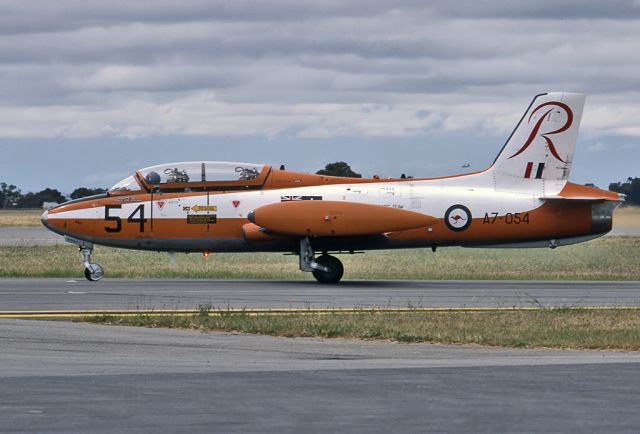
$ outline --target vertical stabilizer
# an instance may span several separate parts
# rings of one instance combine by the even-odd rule
[[[496,189],[537,192],[541,194],[550,193],[554,190],[560,190],[568,178],[572,162],[585,99],[585,95],[568,93],[549,93],[536,96],[489,170],[493,176]]]

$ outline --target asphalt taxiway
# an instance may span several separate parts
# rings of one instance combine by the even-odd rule
[[[0,319],[0,425],[2,432],[134,432],[147,433],[192,432],[294,433],[301,432],[637,432],[640,422],[640,353],[496,348],[333,339],[281,338],[243,334],[93,325],[58,321]],[[45,279],[0,279],[0,310],[125,309],[177,309],[209,304],[219,308],[438,307],[583,306],[640,306],[640,282],[408,281],[346,281],[336,286],[324,286],[312,281],[189,280],[108,279],[93,283],[78,279],[49,278]]]
[[[508,349],[300,338],[293,339],[254,335],[124,327],[8,319],[0,319],[0,425],[4,432],[138,432],[142,433],[195,432],[291,433],[298,432],[585,432],[635,432],[640,425],[640,353]]]
[[[61,244],[65,244],[64,237],[50,231],[43,226],[37,227],[10,227],[0,227],[0,246],[41,246]]]
[[[337,285],[321,285],[314,281],[292,281],[149,279],[104,279],[98,282],[62,278],[22,279],[0,278],[0,311],[24,310],[28,311],[86,309],[139,309],[143,310],[162,309],[192,309],[202,305],[210,305],[217,309],[234,308],[258,308],[265,309],[288,308],[330,308],[483,307],[542,306],[546,307],[599,306],[640,306],[640,282],[558,281],[388,281],[346,280]]]

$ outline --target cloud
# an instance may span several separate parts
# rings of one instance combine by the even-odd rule
[[[609,149],[609,147],[605,144],[601,142],[597,142],[593,144],[592,144],[587,147],[587,151],[592,152],[602,152]]]
[[[640,65],[632,54],[640,51],[638,2],[626,1],[600,3],[538,1],[534,3],[464,1],[426,5],[417,1],[324,1],[319,3],[292,1],[154,1],[103,1],[63,0],[55,2],[3,1],[0,11],[0,137],[148,137],[171,134],[322,138],[353,136],[372,137],[405,137],[464,131],[475,134],[501,136],[510,130],[534,94],[554,90],[580,91],[593,95],[588,101],[583,126],[590,137],[612,134],[640,137],[637,81]]]

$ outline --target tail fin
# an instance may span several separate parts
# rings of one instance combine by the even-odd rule
[[[504,146],[489,170],[493,175],[496,189],[533,191],[540,188],[545,189],[545,185],[554,185],[561,189],[569,174],[586,95],[567,93],[548,93],[536,96]]]

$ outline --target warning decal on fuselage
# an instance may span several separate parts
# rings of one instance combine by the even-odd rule
[[[213,224],[217,223],[217,216],[215,215],[196,215],[190,214],[188,215],[187,216],[187,223],[190,224]]]

